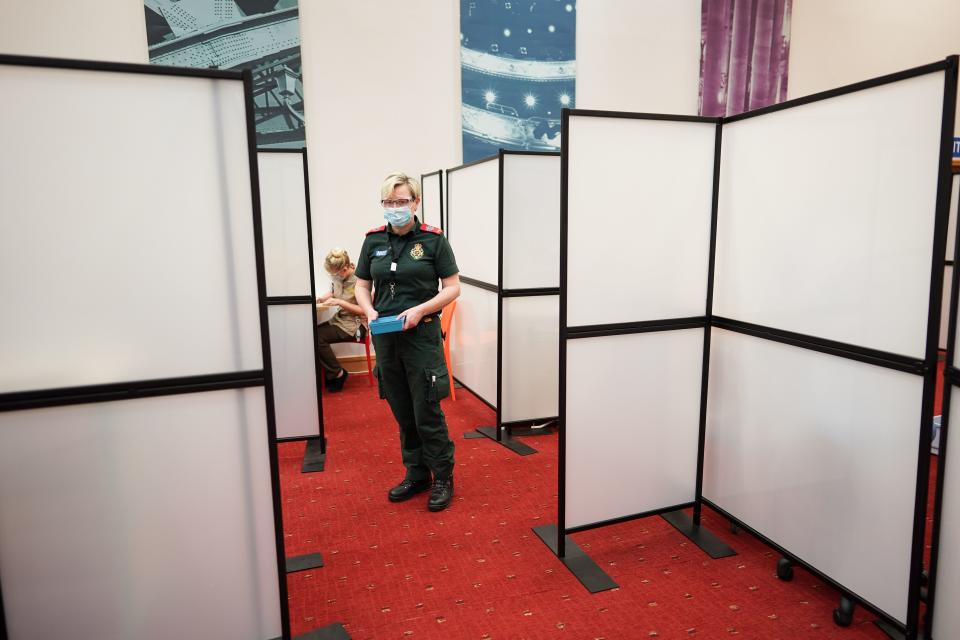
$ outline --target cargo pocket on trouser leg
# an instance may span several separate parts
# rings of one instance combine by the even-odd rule
[[[379,365],[375,365],[373,373],[377,381],[378,390],[378,394],[380,399],[386,399],[386,395]]]
[[[435,368],[428,368],[424,370],[426,376],[427,386],[427,401],[436,402],[448,396],[450,391],[450,384],[448,372],[445,366]]]

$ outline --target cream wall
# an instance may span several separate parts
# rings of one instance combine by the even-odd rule
[[[700,28],[701,0],[587,0],[577,3],[577,61],[576,108],[695,115],[698,107]]]
[[[0,53],[67,58],[77,58],[121,62],[148,63],[147,43],[143,3],[137,0],[0,0]]]
[[[397,169],[415,175],[460,164],[459,6],[459,2],[430,0],[324,2],[300,0],[301,33],[314,240],[318,289],[327,278],[320,262],[330,247],[343,246],[355,260],[367,229],[384,223],[379,202],[379,185],[387,174]]]
[[[788,98],[798,97],[940,60],[948,55],[960,53],[960,37],[956,31],[960,21],[960,3],[956,0],[912,0],[908,3],[901,0],[793,0],[790,59],[788,83]],[[960,132],[960,116],[955,130]]]

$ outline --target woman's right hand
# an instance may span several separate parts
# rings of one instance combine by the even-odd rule
[[[379,314],[376,310],[370,309],[372,310],[367,311],[365,315],[366,315],[367,321],[368,324],[378,319]]]
[[[316,298],[317,303],[323,303],[325,302],[332,297],[333,293],[331,292],[327,292]]]

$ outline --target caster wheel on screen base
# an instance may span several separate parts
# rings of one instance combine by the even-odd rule
[[[853,618],[854,602],[850,599],[844,596],[841,596],[839,607],[833,611],[833,618],[836,625],[843,627],[851,626]]]
[[[793,564],[788,558],[781,558],[777,563],[776,573],[778,578],[783,581],[791,581],[793,578]]]

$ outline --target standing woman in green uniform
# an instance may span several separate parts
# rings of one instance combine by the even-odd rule
[[[356,299],[370,322],[381,316],[399,315],[404,320],[403,331],[374,335],[381,398],[386,398],[399,425],[401,451],[406,473],[402,481],[388,492],[389,500],[399,503],[431,488],[427,504],[429,511],[439,511],[448,507],[453,495],[454,445],[449,436],[440,400],[449,394],[449,378],[444,358],[439,316],[440,310],[460,295],[458,270],[452,249],[440,229],[420,223],[415,214],[420,203],[420,185],[416,180],[402,173],[392,173],[381,185],[381,203],[387,224],[367,231],[356,269]]]

